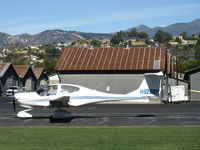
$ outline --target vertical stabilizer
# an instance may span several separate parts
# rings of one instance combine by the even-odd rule
[[[129,95],[145,97],[158,97],[160,95],[161,87],[161,82],[163,74],[162,72],[157,72],[159,73],[146,73],[144,74],[144,78],[141,84],[138,89],[127,94]]]

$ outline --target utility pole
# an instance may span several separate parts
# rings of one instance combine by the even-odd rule
[[[175,59],[176,67],[176,85],[178,86],[179,85],[178,76],[178,60],[177,53],[175,57],[176,61]]]

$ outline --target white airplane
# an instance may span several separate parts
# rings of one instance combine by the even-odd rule
[[[163,74],[162,72],[157,72],[159,73],[148,73],[144,74],[144,79],[138,89],[129,93],[125,94],[112,94],[98,91],[90,89],[87,88],[82,86],[69,84],[58,84],[48,85],[44,87],[40,88],[34,92],[17,93],[15,94],[15,98],[19,104],[20,105],[28,109],[21,111],[17,113],[17,116],[21,118],[31,118],[32,116],[33,115],[27,112],[31,110],[35,107],[57,107],[57,111],[53,112],[52,118],[66,118],[71,116],[72,115],[68,112],[61,109],[63,107],[79,106],[92,103],[96,103],[108,101],[115,101],[130,100],[145,101],[150,99],[148,98],[157,98],[160,96],[161,82]],[[14,106],[14,111],[15,109],[15,104]]]

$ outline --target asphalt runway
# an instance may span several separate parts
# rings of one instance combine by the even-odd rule
[[[16,112],[13,111],[13,106],[11,98],[0,98],[0,126],[127,126],[150,125],[200,125],[200,103],[175,104],[94,104],[77,107],[66,108],[64,109],[72,113],[72,117],[67,119],[57,120],[52,120],[51,118],[52,112],[56,110],[55,108],[36,108],[31,111],[33,118],[29,119],[21,119],[16,116],[17,112],[25,109],[16,104]]]

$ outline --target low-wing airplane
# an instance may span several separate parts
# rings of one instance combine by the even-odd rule
[[[161,79],[163,75],[162,71],[157,73],[148,73],[144,74],[144,79],[138,89],[129,93],[125,94],[112,94],[98,91],[87,88],[82,86],[70,84],[58,84],[48,85],[41,88],[40,88],[34,92],[17,93],[15,94],[15,98],[19,104],[20,105],[28,109],[21,111],[17,113],[17,116],[21,118],[31,118],[33,115],[27,112],[31,110],[35,107],[57,107],[57,111],[53,112],[52,118],[66,118],[71,116],[72,115],[68,112],[61,109],[63,107],[79,106],[92,103],[96,103],[108,101],[115,101],[130,100],[145,101],[150,99],[148,98],[156,98],[160,96]]]

